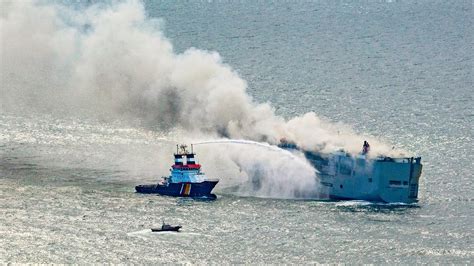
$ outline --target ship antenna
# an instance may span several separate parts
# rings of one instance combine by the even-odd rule
[[[191,154],[194,154],[193,149],[193,144],[191,144]]]
[[[177,150],[176,154],[179,154],[179,145],[177,143],[176,145]]]

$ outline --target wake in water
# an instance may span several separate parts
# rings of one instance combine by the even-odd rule
[[[141,230],[127,233],[127,236],[135,237],[139,237],[143,239],[145,239],[148,237],[170,237],[183,238],[192,237],[214,237],[216,236],[199,233],[182,231],[178,232],[152,232],[151,229],[145,229]]]

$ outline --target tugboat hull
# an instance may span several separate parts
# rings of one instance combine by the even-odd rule
[[[184,182],[174,183],[170,183],[162,185],[161,184],[155,185],[139,185],[135,187],[137,193],[152,194],[157,194],[169,196],[180,197],[205,198],[208,199],[214,199],[217,197],[213,194],[210,193],[219,181],[205,181],[197,183]]]

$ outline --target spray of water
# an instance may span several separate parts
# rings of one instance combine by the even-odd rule
[[[126,120],[160,132],[177,132],[176,139],[200,136],[204,139],[227,138],[260,141],[277,144],[282,137],[292,141],[304,149],[325,152],[330,152],[341,148],[354,153],[359,152],[364,138],[371,142],[372,154],[393,154],[392,149],[375,139],[357,135],[350,128],[320,119],[313,111],[290,119],[276,115],[272,106],[255,102],[246,91],[247,85],[230,66],[226,65],[218,53],[191,48],[182,53],[174,53],[172,43],[163,35],[161,21],[147,16],[143,4],[137,1],[111,2],[90,5],[68,6],[59,2],[27,1],[2,1],[0,15],[1,48],[0,53],[0,111],[16,112],[22,115],[25,111],[95,117],[105,121],[112,119]],[[301,168],[293,167],[284,156],[286,162],[261,164],[250,169],[260,169],[254,175],[274,175],[282,171],[295,178],[301,177]],[[234,155],[243,165],[253,164],[248,158],[259,158],[263,151],[249,148],[245,158]],[[285,182],[273,185],[283,187],[293,180],[276,179]],[[270,161],[285,160],[274,154]],[[270,187],[260,189],[273,195]],[[290,168],[283,170],[282,165]]]
[[[242,195],[249,196],[287,198],[319,198],[319,187],[316,175],[316,171],[301,154],[295,154],[272,145],[253,141],[232,139],[220,139],[207,141],[195,142],[194,145],[219,144],[236,146],[235,151],[226,146],[225,152],[219,154],[230,154],[230,160],[238,166],[242,174],[239,181],[236,185],[232,186],[232,192]],[[222,157],[218,161],[222,161]]]
[[[265,148],[267,150],[277,152],[284,156],[286,156],[291,159],[294,160],[305,160],[300,157],[298,157],[294,154],[286,150],[280,148],[276,146],[265,143],[247,140],[237,139],[221,139],[219,140],[211,140],[207,141],[195,142],[194,145],[213,144],[236,144],[253,145]]]

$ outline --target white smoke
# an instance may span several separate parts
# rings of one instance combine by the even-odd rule
[[[259,142],[244,140],[222,139],[218,140],[195,142],[194,145],[213,144],[224,145],[225,149],[218,151],[217,154],[230,154],[230,160],[236,163],[242,175],[234,181],[234,191],[240,195],[266,197],[291,198],[319,198],[319,185],[317,182],[316,171],[304,157],[301,153],[293,153],[275,146]],[[214,160],[217,164],[221,164],[222,160],[222,156]],[[233,147],[228,144],[241,144]],[[215,153],[217,149],[213,146]]]
[[[329,152],[339,148],[352,152],[358,152],[364,139],[345,127],[323,121],[312,112],[288,121],[276,115],[271,105],[255,103],[246,92],[246,83],[229,66],[225,65],[217,53],[199,50],[192,48],[181,54],[174,53],[171,43],[165,38],[159,28],[159,20],[147,18],[142,4],[134,1],[107,5],[94,5],[79,11],[59,5],[22,1],[3,2],[0,19],[1,45],[1,108],[7,110],[29,107],[51,111],[60,108],[102,115],[114,115],[140,121],[162,129],[175,127],[235,138],[258,140],[276,143],[282,138],[292,140],[304,148]],[[387,146],[370,139],[374,153],[388,152]]]
[[[0,63],[0,111],[22,111],[29,108],[34,111],[70,113],[127,119],[162,131],[177,130],[210,138],[223,137],[254,140],[277,144],[281,138],[285,138],[306,149],[330,152],[341,148],[353,153],[360,152],[364,138],[371,143],[373,155],[392,152],[387,146],[373,139],[359,136],[344,126],[323,121],[313,112],[287,120],[274,114],[274,109],[268,104],[256,103],[246,92],[247,83],[221,59],[218,53],[191,48],[180,54],[174,53],[172,44],[162,35],[160,20],[148,18],[141,3],[133,1],[109,4],[100,4],[75,9],[58,4],[47,4],[40,2],[16,1],[1,1],[0,32],[1,36]],[[288,167],[286,176],[297,175],[297,168]],[[268,174],[269,169],[263,169],[263,173]]]

